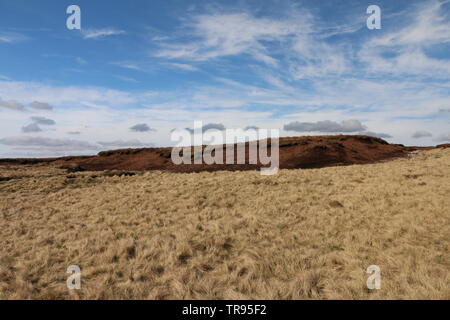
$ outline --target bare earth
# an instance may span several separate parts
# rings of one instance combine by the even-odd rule
[[[105,172],[83,172],[69,173],[54,166],[6,165],[0,167],[0,299],[311,299],[450,299],[450,148],[415,151],[411,157],[381,163],[310,169],[281,170],[277,176],[261,176],[258,171],[224,171],[189,173],[152,171],[120,176]],[[66,285],[68,265],[80,265],[82,274],[81,290],[68,290]],[[381,269],[381,290],[369,290],[366,285],[368,265],[378,265]]]

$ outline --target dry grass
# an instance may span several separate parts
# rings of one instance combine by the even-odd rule
[[[276,176],[261,176],[258,171],[178,174],[157,171],[122,177],[89,172],[68,174],[59,169],[48,167],[0,167],[0,174],[0,290],[0,299],[242,299],[450,299],[450,210],[450,149],[422,151],[411,158],[376,164],[308,170],[283,170]],[[366,287],[366,268],[373,264],[380,265],[382,274],[382,289],[370,291]],[[69,291],[66,287],[67,267],[73,264],[80,265],[82,272],[82,289]]]

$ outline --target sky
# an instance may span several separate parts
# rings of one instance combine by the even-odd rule
[[[128,147],[169,146],[176,144],[171,139],[172,129],[193,127],[194,121],[202,121],[206,128],[249,128],[279,129],[281,136],[332,134],[365,134],[381,137],[389,142],[410,145],[433,145],[450,142],[450,1],[373,1],[284,1],[240,0],[236,1],[140,0],[117,1],[95,0],[2,0],[0,4],[0,157],[37,157],[94,154],[102,150]],[[69,30],[66,25],[68,6],[74,4],[81,8],[81,30]],[[370,15],[366,11],[371,4],[381,8],[381,29],[368,29],[366,21]]]

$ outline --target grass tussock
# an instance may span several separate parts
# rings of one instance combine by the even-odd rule
[[[174,173],[156,171],[128,174],[77,172],[69,174],[63,170],[46,166],[0,167],[0,299],[423,299],[450,299],[450,196],[450,149],[417,152],[412,158],[376,164],[306,170],[281,170],[277,176],[261,176],[258,171],[232,172]],[[380,290],[367,290],[365,269],[372,264],[380,266],[382,286]],[[67,290],[67,267],[74,264],[81,267],[82,281],[81,290]]]

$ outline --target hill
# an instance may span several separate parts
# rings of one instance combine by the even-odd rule
[[[407,156],[412,151],[420,149],[430,149],[434,147],[408,147],[397,144],[390,144],[383,139],[361,135],[336,135],[332,136],[312,136],[279,138],[279,160],[281,169],[318,168],[331,166],[373,163]],[[255,170],[264,166],[259,162],[255,164],[249,164],[248,143],[246,143],[246,153],[245,164],[188,164],[174,165],[171,159],[172,148],[157,148],[123,149],[103,151],[96,156],[64,157],[60,158],[34,159],[0,159],[0,164],[32,164],[37,165],[50,164],[59,166],[72,172],[83,171],[122,170],[133,171],[156,170],[166,170],[176,172],[191,172],[229,170]],[[224,160],[228,149],[233,145],[226,145],[224,149]],[[199,156],[192,151],[192,158]]]

